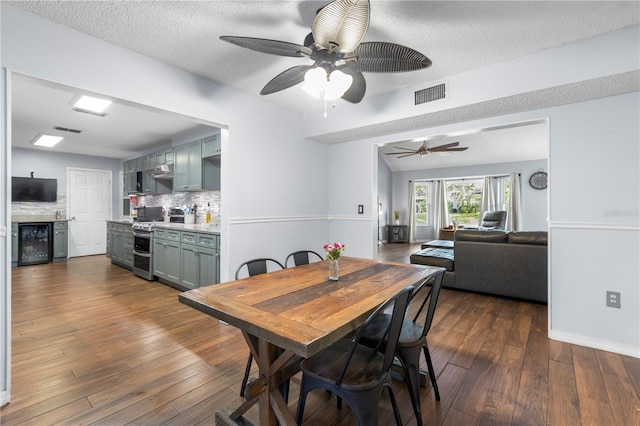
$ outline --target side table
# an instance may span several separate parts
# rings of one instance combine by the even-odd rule
[[[406,225],[387,225],[387,241],[390,243],[404,243],[408,242],[408,230]]]

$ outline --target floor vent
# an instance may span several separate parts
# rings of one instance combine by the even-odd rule
[[[54,126],[53,129],[64,132],[76,133],[78,134],[82,132],[81,130],[74,129],[57,126]]]
[[[415,92],[415,105],[417,105],[437,100],[446,98],[446,83],[441,84],[424,89]]]

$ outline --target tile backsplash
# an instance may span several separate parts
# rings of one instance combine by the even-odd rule
[[[11,212],[12,216],[55,216],[56,211],[60,209],[62,218],[66,218],[66,207],[67,203],[66,196],[58,196],[56,202],[11,202]]]
[[[203,191],[201,192],[177,192],[172,194],[154,195],[142,195],[137,197],[139,206],[158,207],[163,207],[165,210],[171,207],[176,207],[181,208],[185,205],[189,207],[193,205],[197,205],[196,216],[196,223],[204,223],[205,219],[207,204],[209,204],[211,215],[211,221],[214,223],[219,223],[220,217],[220,204],[221,202],[220,191]]]

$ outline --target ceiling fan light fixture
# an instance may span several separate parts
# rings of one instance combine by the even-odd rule
[[[302,87],[303,90],[315,98],[320,99],[327,85],[327,78],[326,74],[325,69],[318,67],[308,70],[305,74],[304,80],[304,84]]]
[[[325,100],[334,100],[339,98],[343,96],[346,91],[350,88],[353,81],[353,77],[338,70],[334,70],[328,77],[328,84],[325,90]]]
[[[334,100],[340,98],[350,87],[353,81],[353,77],[338,70],[335,70],[328,74],[323,67],[315,67],[306,72],[302,89],[309,94],[317,99],[330,100]]]

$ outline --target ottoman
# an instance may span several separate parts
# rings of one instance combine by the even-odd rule
[[[446,269],[443,279],[443,285],[448,286],[454,283],[455,278],[454,267],[454,249],[448,249],[428,247],[410,255],[410,263],[415,264],[419,264],[431,266],[442,267]]]

